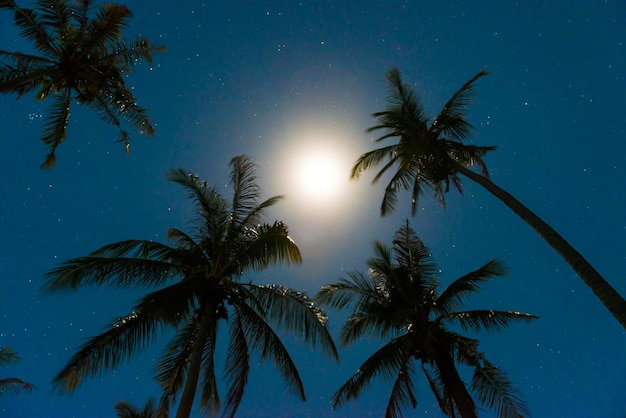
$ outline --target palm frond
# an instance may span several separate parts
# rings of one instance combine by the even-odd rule
[[[240,266],[255,270],[259,270],[273,264],[283,264],[290,265],[292,262],[298,264],[302,262],[302,257],[299,249],[296,243],[292,240],[288,234],[288,229],[286,225],[280,221],[276,221],[272,224],[262,224],[246,231],[247,239],[243,242],[243,246],[236,250],[237,254],[237,261]]]
[[[475,368],[470,389],[477,397],[480,402],[491,409],[495,409],[498,417],[505,418],[509,418],[528,417],[530,414],[519,394],[518,390],[514,386],[505,372],[483,358],[484,366]]]
[[[67,131],[67,125],[69,118],[70,112],[71,96],[69,88],[61,95],[57,95],[54,99],[44,125],[44,132],[42,140],[51,150],[41,167],[44,168],[50,168],[54,165],[56,148],[65,140]],[[39,93],[44,98],[50,91],[43,91]],[[53,88],[50,84],[48,88]]]
[[[417,404],[417,400],[413,392],[414,384],[412,380],[413,368],[408,356],[403,362],[392,389],[389,401],[386,409],[385,418],[402,418],[402,407],[409,407],[416,408]]]
[[[200,276],[193,276],[184,280],[175,283],[147,294],[135,305],[135,310],[147,313],[157,318],[164,323],[176,327],[189,316],[197,305],[196,301],[197,297],[198,289],[203,287],[204,278]]]
[[[414,180],[417,174],[416,168],[412,165],[400,164],[397,171],[392,177],[386,187],[384,193],[380,211],[381,216],[387,216],[395,211],[396,207],[398,192],[403,190],[414,189]],[[382,173],[382,169],[375,178],[376,180]],[[383,168],[386,170],[391,165],[389,164]],[[416,202],[411,205],[416,208]],[[415,208],[411,210],[415,213]]]
[[[217,320],[210,320],[208,323],[207,337],[206,338],[202,355],[202,375],[200,393],[200,408],[213,414],[219,410],[221,402],[218,390],[217,381],[215,374],[215,358],[216,342],[219,324]]]
[[[233,187],[233,197],[231,206],[232,210],[232,226],[238,226],[255,207],[260,195],[260,188],[257,182],[256,172],[257,168],[256,164],[248,157],[242,155],[231,158],[230,165],[231,169],[230,176],[230,182]]]
[[[425,132],[428,119],[418,96],[415,91],[408,86],[402,83],[400,72],[397,68],[392,68],[386,75],[389,93],[387,106],[385,111],[374,113],[372,116],[378,119],[380,124],[370,128],[365,132],[371,132],[376,130],[383,129],[387,131],[382,137],[377,139],[378,142],[392,136],[403,136],[410,132]]]
[[[279,337],[262,317],[250,307],[244,303],[237,305],[238,314],[249,346],[252,350],[258,351],[262,360],[271,357],[274,363],[287,386],[288,390],[301,398],[302,400],[306,400],[303,384],[298,371],[291,357]]]
[[[39,17],[35,10],[23,8],[15,8],[14,20],[16,25],[20,30],[20,35],[26,39],[34,42],[36,49],[45,53],[55,49],[54,42],[50,33],[47,33],[44,22]]]
[[[391,336],[397,335],[399,331],[407,325],[407,318],[403,315],[398,315],[399,311],[397,308],[388,303],[379,303],[376,302],[359,307],[355,312],[353,312],[340,331],[339,340],[342,345],[347,346],[367,335],[373,336],[381,340],[383,340]]]
[[[74,290],[80,286],[89,285],[106,285],[124,288],[130,287],[143,288],[161,285],[173,277],[179,271],[177,266],[168,261],[155,260],[136,258],[117,258],[95,257],[88,256],[67,260],[58,267],[47,272],[48,281],[43,285],[42,290],[48,292],[63,290]]]
[[[73,392],[85,377],[98,375],[116,367],[136,353],[143,350],[157,335],[161,331],[162,325],[153,317],[144,315],[140,312],[134,312],[129,315],[117,318],[116,322],[110,325],[110,329],[99,335],[91,338],[81,346],[66,365],[53,380],[53,386],[60,391]]]
[[[478,331],[484,329],[498,331],[504,329],[513,321],[521,321],[528,322],[539,317],[535,315],[519,312],[492,310],[473,310],[469,311],[452,312],[438,318],[439,321],[447,320],[452,321],[458,321],[464,331],[471,330]]]
[[[70,22],[72,16],[70,7],[67,0],[48,0],[44,1],[40,1],[36,10],[44,27],[52,28],[53,32],[58,32],[59,38],[63,39],[64,36],[67,36],[67,28]]]
[[[164,261],[174,261],[179,253],[178,249],[169,246],[161,243],[149,240],[125,240],[114,243],[105,245],[89,254],[93,257],[106,257],[119,258],[124,257],[144,259],[152,259]]]
[[[386,167],[379,172],[372,183],[374,183],[397,161],[397,157],[395,154],[396,145],[392,145],[364,153],[356,161],[351,169],[350,175],[350,179],[358,179],[364,171],[378,166],[385,161],[388,160],[389,162]]]
[[[231,316],[230,335],[230,341],[224,369],[225,380],[229,388],[226,402],[224,406],[224,415],[233,418],[242,399],[247,382],[250,368],[249,361],[249,349],[248,345],[237,307],[235,306],[234,315]]]
[[[162,389],[164,398],[170,403],[175,402],[177,395],[183,387],[189,364],[189,358],[192,352],[194,339],[196,335],[198,323],[195,316],[188,317],[186,324],[178,330],[176,334],[170,341],[166,347],[164,353],[157,364],[155,380],[158,382]]]
[[[324,312],[303,292],[277,285],[261,286],[248,284],[244,286],[254,295],[270,322],[282,330],[293,333],[303,334],[304,340],[313,349],[318,343],[326,355],[338,361],[338,356],[336,348],[326,325],[328,319]]]
[[[429,386],[437,401],[440,410],[450,417],[456,418],[454,404],[448,392],[445,384],[441,380],[441,374],[435,364],[432,365],[432,371],[426,368],[425,364],[422,362],[422,369],[427,379]]]
[[[110,53],[110,55],[115,57],[117,63],[122,65],[125,73],[131,72],[134,65],[140,61],[144,60],[149,63],[152,63],[152,54],[156,52],[166,53],[166,47],[159,45],[152,45],[150,40],[138,36],[131,41],[121,40],[119,41]]]
[[[399,337],[386,344],[369,357],[359,368],[341,387],[333,396],[332,400],[334,409],[349,401],[358,397],[362,390],[369,386],[373,378],[380,376],[387,380],[396,378],[405,360],[402,344],[403,337]]]
[[[441,140],[445,145],[451,158],[458,163],[466,167],[477,166],[483,176],[489,178],[489,174],[485,163],[482,158],[489,152],[497,149],[497,146],[480,146],[461,144],[451,141]]]
[[[430,287],[433,278],[438,274],[439,270],[438,266],[434,261],[430,250],[423,242],[411,226],[408,219],[406,219],[404,225],[395,232],[392,240],[393,250],[397,264],[406,268],[411,274],[415,274]]]
[[[18,7],[15,2],[14,0],[0,0],[0,8],[16,9]]]
[[[222,197],[214,187],[210,187],[206,181],[200,181],[199,177],[182,168],[171,170],[167,173],[166,179],[181,185],[185,188],[187,195],[194,203],[196,209],[198,229],[205,235],[211,243],[221,242],[226,234],[228,222],[230,214],[227,201]]]
[[[472,130],[472,126],[465,119],[464,111],[472,101],[475,94],[474,85],[479,78],[488,74],[485,69],[477,74],[468,81],[458,90],[453,95],[448,101],[433,122],[431,130],[437,134],[441,134],[459,141],[466,139],[470,134]]]
[[[494,277],[506,275],[506,269],[501,261],[494,259],[482,266],[478,269],[464,275],[453,282],[446,288],[436,300],[435,311],[441,315],[458,310],[464,300],[481,289],[481,285]]]
[[[85,36],[82,41],[81,49],[84,51],[99,50],[105,50],[109,44],[115,44],[121,38],[122,30],[127,25],[127,21],[132,15],[131,11],[125,6],[108,3],[100,6],[99,10],[94,17],[87,22],[85,30]]]
[[[348,272],[348,279],[341,278],[339,282],[329,284],[323,286],[314,299],[320,304],[334,309],[341,310],[345,308],[351,311],[364,304],[371,303],[376,300],[380,301],[381,297],[377,291],[376,284],[367,276],[361,272],[356,271],[352,272]]]
[[[16,394],[22,391],[26,391],[31,392],[36,387],[29,383],[17,378],[4,378],[0,380],[0,395],[7,393],[12,393]]]
[[[16,363],[20,359],[17,353],[10,347],[7,346],[5,347],[0,348],[0,367],[6,366],[9,365]]]

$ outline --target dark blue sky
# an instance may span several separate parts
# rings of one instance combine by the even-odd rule
[[[285,220],[304,255],[302,266],[272,269],[253,278],[258,283],[282,283],[314,294],[322,284],[334,281],[351,269],[363,269],[374,238],[387,242],[409,214],[408,201],[395,215],[381,220],[377,214],[383,187],[369,187],[369,174],[357,182],[346,182],[351,162],[373,145],[364,130],[375,122],[368,115],[383,109],[387,93],[383,75],[394,65],[420,94],[429,112],[434,115],[457,88],[483,68],[491,74],[478,82],[478,98],[467,114],[476,128],[473,142],[499,147],[486,158],[492,180],[533,209],[575,246],[621,294],[626,294],[626,255],[625,183],[626,125],[623,102],[626,92],[626,6],[620,1],[575,2],[564,6],[556,2],[248,1],[226,6],[185,0],[177,2],[125,2],[134,14],[126,37],[139,33],[168,47],[168,53],[156,56],[152,65],[141,64],[128,79],[140,105],[148,108],[158,131],[151,140],[133,135],[130,156],[114,141],[117,131],[78,106],[73,111],[67,139],[57,150],[57,165],[49,172],[38,169],[47,151],[39,139],[47,103],[0,95],[0,196],[0,278],[4,281],[0,298],[0,346],[11,346],[23,357],[20,364],[0,370],[2,376],[16,376],[39,386],[32,394],[0,397],[0,411],[6,417],[115,417],[113,405],[123,398],[141,406],[159,391],[151,379],[154,360],[167,340],[113,372],[87,381],[71,396],[52,395],[50,381],[84,339],[97,333],[118,316],[127,314],[140,294],[104,289],[84,289],[72,294],[40,295],[45,272],[69,258],[85,255],[105,244],[131,238],[162,240],[168,227],[186,228],[191,211],[181,189],[163,180],[169,168],[185,167],[218,186],[226,184],[230,157],[247,153],[259,163],[265,197],[286,192],[287,198],[268,217]],[[447,211],[425,194],[422,209],[411,221],[441,267],[443,285],[495,257],[503,259],[510,274],[487,285],[471,306],[531,312],[542,317],[531,324],[517,324],[503,333],[479,334],[482,352],[507,371],[527,401],[533,416],[617,417],[626,414],[624,391],[626,333],[567,265],[531,229],[480,188],[465,181],[464,196],[449,195]],[[341,350],[339,365],[287,338],[304,380],[309,400],[304,404],[286,393],[270,363],[254,368],[238,417],[382,416],[391,386],[379,383],[359,399],[332,413],[329,397],[379,345],[372,340]],[[346,164],[340,190],[316,208],[292,179],[293,167],[317,146]],[[0,14],[0,49],[29,51],[29,46],[17,38],[10,13]],[[417,416],[436,416],[436,407],[425,382],[419,380]],[[343,317],[329,312],[335,337]]]

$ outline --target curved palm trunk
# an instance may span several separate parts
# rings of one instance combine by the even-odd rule
[[[478,418],[477,414],[475,404],[468,391],[464,383],[461,379],[449,351],[445,349],[439,349],[435,358],[435,362],[441,375],[441,379],[447,387],[458,411],[462,418]]]
[[[507,192],[497,186],[487,178],[457,163],[458,172],[479,184],[509,207],[522,219],[529,225],[570,265],[583,281],[594,293],[626,330],[626,301],[593,267],[589,262],[558,233],[538,216]]]
[[[202,359],[204,348],[211,324],[210,307],[208,303],[202,313],[202,317],[199,324],[199,330],[190,359],[190,363],[183,391],[176,415],[176,418],[189,418],[193,404],[196,391],[202,363]]]

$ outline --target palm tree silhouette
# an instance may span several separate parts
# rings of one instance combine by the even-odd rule
[[[9,392],[17,393],[24,390],[31,392],[35,385],[33,385],[17,378],[9,377],[11,378],[6,378],[0,379],[0,395]],[[0,367],[1,367],[13,364],[19,361],[19,356],[9,347],[0,348]]]
[[[224,410],[225,416],[234,416],[244,393],[249,371],[250,352],[256,351],[262,359],[271,358],[292,393],[305,398],[303,383],[294,363],[274,328],[303,335],[306,344],[313,347],[320,345],[325,354],[337,359],[337,352],[326,326],[326,316],[304,293],[277,285],[258,285],[244,279],[244,274],[261,270],[274,263],[301,263],[301,253],[282,222],[262,223],[263,214],[283,196],[275,196],[259,203],[260,189],[256,182],[255,164],[245,156],[232,158],[230,180],[234,190],[231,204],[214,188],[182,169],[171,171],[167,178],[181,185],[195,204],[196,212],[191,235],[175,228],[167,231],[171,246],[147,240],[129,240],[108,245],[86,256],[70,260],[48,273],[50,279],[43,288],[48,291],[70,290],[87,285],[108,285],[120,287],[158,288],[141,299],[130,314],[117,319],[107,331],[87,341],[53,381],[62,390],[73,391],[84,378],[115,367],[151,343],[164,327],[174,327],[176,331],[158,364],[156,379],[164,390],[161,404],[167,406],[176,401],[177,395],[182,392],[176,417],[188,417],[199,385],[200,406],[205,412],[216,413],[221,405],[215,373],[214,357],[220,323],[228,322],[229,338],[224,375],[228,389]]]
[[[119,141],[124,143],[128,152],[130,141],[128,133],[121,127],[120,118],[124,118],[141,134],[151,136],[155,133],[145,109],[137,105],[135,97],[125,83],[125,75],[131,72],[134,65],[143,60],[151,63],[153,51],[164,52],[164,47],[152,45],[146,38],[138,37],[131,41],[121,39],[122,31],[131,15],[130,10],[124,6],[108,3],[101,5],[91,18],[92,0],[69,1],[65,0],[37,0],[35,9],[19,8],[13,0],[0,0],[0,8],[13,10],[15,23],[20,30],[21,36],[34,44],[37,55],[0,50],[0,93],[16,93],[19,99],[26,93],[37,89],[35,96],[37,100],[51,99],[51,103],[44,127],[42,141],[51,149],[41,168],[50,168],[55,164],[55,150],[66,138],[71,103],[75,101],[94,110],[102,120],[116,126],[120,133]]]
[[[476,417],[476,405],[469,392],[473,392],[479,401],[502,417],[524,416],[528,411],[505,372],[489,361],[484,354],[478,351],[478,340],[457,333],[449,326],[458,325],[463,330],[501,330],[514,321],[528,321],[538,317],[526,313],[492,310],[460,310],[463,301],[479,290],[482,283],[506,273],[500,261],[494,260],[454,281],[439,294],[437,277],[439,271],[428,250],[407,222],[394,235],[392,248],[377,241],[374,248],[375,256],[369,259],[367,274],[355,270],[338,282],[323,286],[315,298],[319,303],[337,309],[349,311],[349,318],[340,331],[340,343],[349,345],[368,335],[384,341],[385,345],[368,358],[334,395],[333,406],[337,407],[358,397],[371,380],[378,376],[394,381],[385,416],[389,418],[402,416],[402,407],[417,407],[414,381],[415,373],[421,368],[438,402],[440,409],[449,416]],[[459,375],[455,362],[475,368],[469,391]]]
[[[385,189],[381,206],[381,215],[385,216],[395,210],[398,191],[411,189],[412,214],[415,214],[420,195],[429,187],[445,207],[445,196],[451,185],[461,193],[462,189],[460,174],[476,182],[505,204],[540,235],[574,270],[624,328],[626,328],[626,301],[595,269],[588,261],[557,232],[533,212],[507,192],[495,185],[488,177],[486,166],[482,158],[488,151],[496,150],[495,146],[475,146],[464,143],[474,128],[466,121],[464,111],[474,95],[474,83],[488,71],[481,71],[464,84],[447,102],[439,114],[431,123],[418,97],[409,86],[402,83],[399,70],[395,68],[386,73],[391,95],[386,110],[372,114],[378,120],[378,124],[369,128],[367,132],[383,130],[383,134],[375,142],[398,138],[396,143],[370,151],[360,156],[351,169],[351,179],[358,179],[365,170],[383,165],[371,183],[376,184],[388,171],[395,167],[395,171]],[[469,169],[473,165],[479,166],[481,174]]]

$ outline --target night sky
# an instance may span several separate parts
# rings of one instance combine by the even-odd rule
[[[484,68],[491,73],[477,83],[478,97],[467,113],[475,129],[473,144],[499,146],[485,158],[492,180],[534,210],[576,247],[621,294],[626,295],[626,200],[624,196],[626,141],[626,5],[621,1],[558,2],[418,1],[279,1],[183,2],[125,2],[134,14],[125,38],[140,34],[169,48],[165,54],[155,54],[153,64],[142,63],[127,79],[140,105],[148,108],[157,130],[150,140],[131,131],[131,155],[125,155],[124,144],[114,143],[118,131],[78,105],[73,108],[67,139],[57,150],[57,164],[51,171],[38,168],[48,151],[39,139],[48,103],[0,95],[0,237],[0,346],[10,346],[23,358],[19,364],[0,369],[0,377],[18,377],[38,386],[34,392],[0,397],[0,415],[8,417],[115,417],[114,404],[125,399],[138,406],[161,393],[151,377],[155,362],[168,340],[166,333],[152,348],[109,374],[86,380],[71,396],[52,393],[51,380],[85,339],[103,331],[116,317],[128,314],[143,292],[89,287],[73,293],[40,294],[45,272],[67,259],[86,255],[102,245],[127,239],[164,240],[168,227],[186,230],[193,210],[181,187],[164,180],[168,169],[183,167],[214,184],[229,198],[228,161],[244,153],[257,161],[264,198],[283,193],[287,198],[270,211],[266,220],[283,219],[305,258],[300,266],[274,268],[250,277],[257,284],[279,283],[315,294],[320,287],[355,269],[364,270],[375,238],[387,243],[411,212],[405,195],[396,214],[381,219],[378,212],[384,185],[370,186],[372,172],[353,182],[348,181],[350,167],[360,154],[375,147],[365,129],[375,123],[370,114],[384,109],[387,92],[384,74],[392,67],[400,68],[405,82],[415,88],[432,116],[465,81]],[[411,223],[440,265],[442,286],[496,257],[508,266],[509,276],[489,282],[467,307],[522,311],[542,316],[532,323],[517,323],[502,333],[476,333],[488,358],[507,371],[535,417],[624,417],[626,410],[624,391],[626,332],[560,257],[502,203],[467,180],[462,194],[449,193],[445,210],[427,193]],[[286,342],[300,370],[308,398],[304,403],[289,394],[270,362],[253,367],[238,417],[382,417],[392,385],[378,380],[361,398],[333,412],[330,401],[334,392],[381,343],[372,339],[341,349],[338,365],[307,348],[291,335]],[[10,12],[0,9],[0,50],[31,52],[30,46],[18,37]],[[429,388],[421,376],[417,381],[418,408],[406,416],[441,416]],[[330,185],[318,190],[299,173],[315,156],[331,161],[316,168],[318,182],[331,172]],[[337,338],[344,316],[328,310],[333,336]]]

